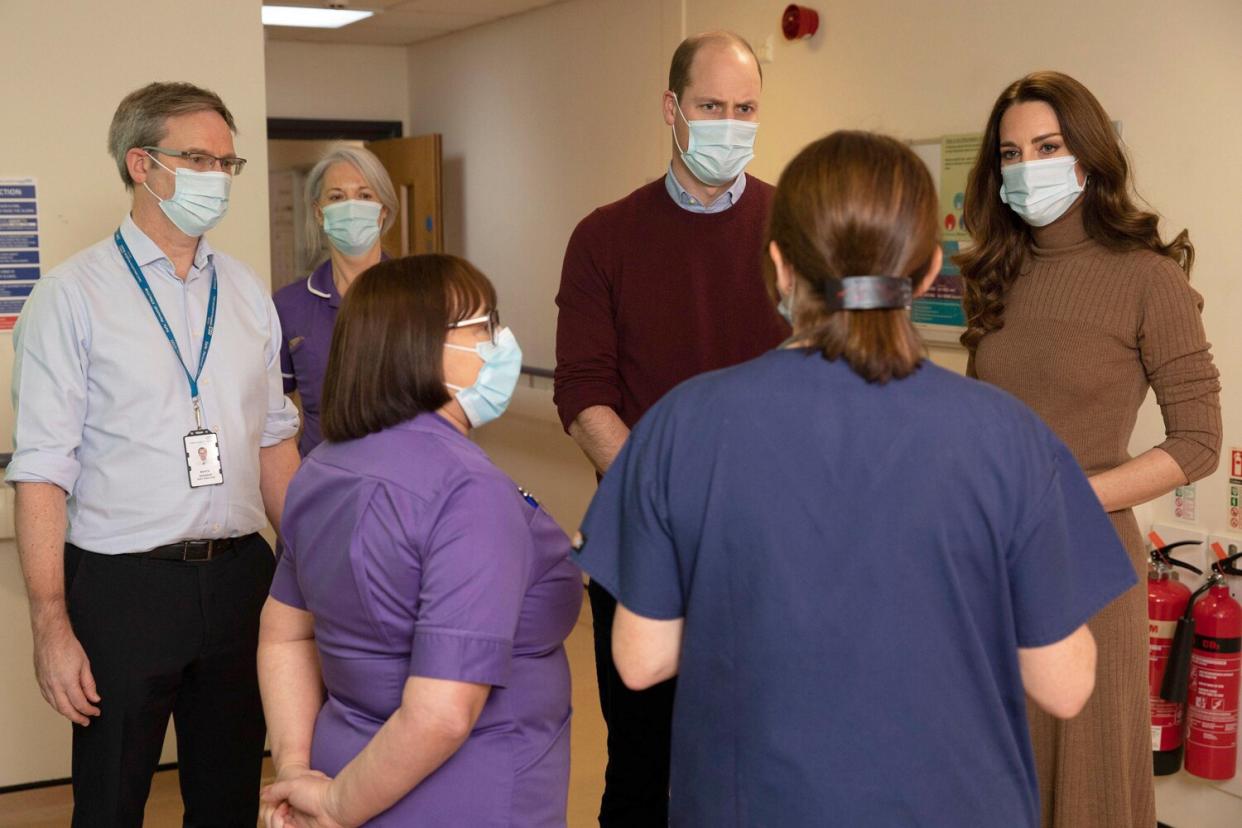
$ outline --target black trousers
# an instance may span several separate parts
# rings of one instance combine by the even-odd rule
[[[258,620],[276,566],[269,545],[257,534],[239,540],[235,548],[207,562],[183,562],[97,554],[67,544],[65,552],[66,595],[71,622],[89,660],[101,700],[101,714],[85,727],[73,725],[72,775],[74,799],[73,828],[139,828],[171,714],[175,724],[181,792],[185,808],[184,826],[252,827],[256,825],[265,729],[256,671]]]
[[[588,586],[593,622],[595,658],[602,712],[607,728],[608,759],[599,822],[603,828],[665,828],[668,823],[670,749],[675,678],[643,691],[633,691],[626,687],[617,673],[612,657],[611,644],[612,625],[617,602],[606,590],[592,582]]]

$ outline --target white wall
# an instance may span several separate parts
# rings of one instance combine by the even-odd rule
[[[265,58],[268,117],[400,121],[409,136],[409,77],[407,49],[403,47],[326,44],[267,40]]]
[[[258,0],[213,0],[207,19],[201,1],[167,0],[156,6],[141,0],[59,0],[55,3],[0,0],[0,21],[6,68],[0,74],[0,176],[36,176],[39,186],[42,252],[45,270],[84,247],[108,236],[123,218],[130,202],[106,148],[107,129],[116,106],[126,93],[153,80],[186,80],[212,89],[222,96],[238,122],[237,152],[251,162],[234,185],[229,216],[211,236],[213,244],[251,263],[266,284],[269,268],[263,43]],[[70,725],[45,706],[33,678],[28,615],[24,587],[12,541],[2,541],[0,553],[0,661],[0,786],[69,775]],[[11,446],[12,418],[9,396],[12,356],[11,334],[0,334],[0,445]],[[183,36],[190,31],[195,37],[191,46]]]
[[[732,28],[757,44],[772,35],[775,61],[764,66],[766,80],[754,173],[771,182],[802,145],[836,128],[866,128],[910,139],[981,130],[994,98],[1009,81],[1036,69],[1057,68],[1081,79],[1123,125],[1141,194],[1165,215],[1166,237],[1188,226],[1199,253],[1192,283],[1206,298],[1205,322],[1222,377],[1227,446],[1242,445],[1242,328],[1234,320],[1242,310],[1237,278],[1242,262],[1236,225],[1242,169],[1229,148],[1242,129],[1242,49],[1242,5],[1233,0],[1207,0],[1175,5],[1155,0],[1050,0],[1035,7],[953,1],[875,0],[819,4],[822,32],[811,41],[785,43],[777,25],[786,0],[572,0],[562,4],[410,47],[410,106],[412,131],[444,133],[446,234],[449,250],[469,257],[497,282],[505,316],[519,334],[529,363],[552,366],[556,291],[565,243],[576,222],[592,209],[664,173],[670,147],[658,106],[672,50],[685,32]],[[1180,826],[1237,826],[1242,818],[1242,800],[1182,776],[1159,782],[1161,813]],[[1200,530],[1219,530],[1228,525],[1224,468],[1198,486]],[[1131,446],[1135,454],[1162,440],[1160,413],[1149,399]],[[965,364],[961,349],[932,348],[933,359],[960,370]],[[1168,496],[1144,511],[1160,520],[1173,516]],[[529,466],[509,471],[538,479],[540,471]],[[1227,786],[1242,798],[1242,780]],[[575,515],[558,515],[572,527]]]

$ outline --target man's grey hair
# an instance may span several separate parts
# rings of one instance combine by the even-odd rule
[[[333,147],[316,163],[306,178],[305,195],[307,206],[305,213],[307,246],[312,256],[319,251],[323,243],[322,221],[317,220],[313,207],[322,197],[323,181],[327,171],[332,165],[342,161],[356,168],[387,212],[380,233],[386,233],[396,222],[400,208],[397,195],[388,172],[378,158],[371,152],[364,148],[341,144]]]
[[[108,148],[117,165],[121,177],[127,189],[133,190],[134,182],[127,169],[126,154],[132,148],[159,145],[166,135],[168,118],[203,111],[214,111],[220,115],[233,133],[237,132],[234,118],[217,94],[189,83],[177,82],[155,82],[132,92],[121,101],[114,115],[108,134]]]

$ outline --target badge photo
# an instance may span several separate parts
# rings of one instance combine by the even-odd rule
[[[223,478],[218,439],[216,433],[203,429],[196,429],[187,434],[184,440],[190,487],[195,488],[223,484]]]

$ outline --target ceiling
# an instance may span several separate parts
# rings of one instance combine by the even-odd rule
[[[338,29],[320,29],[265,26],[269,40],[403,46],[552,4],[560,0],[355,0],[349,2],[314,0],[264,0],[267,5],[335,6],[358,10],[374,10],[374,16]]]

